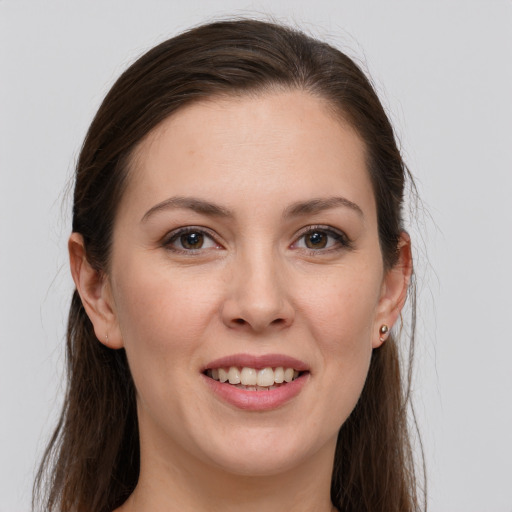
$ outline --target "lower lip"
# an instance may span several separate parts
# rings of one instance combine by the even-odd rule
[[[290,383],[286,383],[272,390],[254,391],[250,391],[238,388],[234,385],[217,381],[205,375],[202,375],[210,389],[223,400],[240,409],[254,411],[264,411],[279,408],[291,400],[299,394],[309,377],[309,373],[304,373]]]

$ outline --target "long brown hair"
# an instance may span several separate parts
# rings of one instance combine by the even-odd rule
[[[396,264],[398,243],[402,230],[402,204],[408,171],[402,160],[389,120],[368,79],[355,63],[343,53],[298,31],[270,23],[244,19],[212,23],[195,28],[160,44],[141,57],[121,75],[104,100],[89,129],[77,163],[72,228],[83,236],[87,258],[97,272],[108,273],[114,218],[130,169],[130,157],[138,143],[165,118],[192,102],[218,95],[249,94],[274,89],[301,89],[327,101],[332,109],[355,128],[366,144],[368,168],[376,200],[380,244],[386,269]],[[43,458],[34,487],[34,506],[41,504],[46,512],[110,512],[121,504],[135,488],[139,471],[139,451],[135,391],[124,350],[111,350],[98,341],[76,290],[71,303],[67,335],[67,359],[68,385],[61,417]],[[397,341],[391,336],[382,347],[374,350],[366,383],[357,406],[339,431],[331,489],[332,503],[343,512],[386,511],[414,512],[420,509],[407,417],[410,376],[402,377]],[[414,318],[414,293],[410,293],[411,308]]]

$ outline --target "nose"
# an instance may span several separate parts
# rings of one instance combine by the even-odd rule
[[[223,304],[222,315],[224,324],[230,328],[261,333],[268,330],[279,330],[289,326],[293,323],[295,312],[288,293],[288,286],[279,257],[271,253],[264,254],[260,253],[247,257],[240,257],[233,266],[228,287],[228,292]]]

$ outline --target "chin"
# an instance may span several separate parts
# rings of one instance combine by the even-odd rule
[[[216,458],[216,465],[225,472],[234,475],[245,477],[269,477],[287,473],[300,465],[301,460],[297,455],[291,456],[287,456],[265,452],[264,453],[260,450],[258,454],[251,451],[244,453],[238,453],[236,457],[228,456],[220,459]]]
[[[229,439],[213,450],[214,446],[209,445],[209,457],[212,463],[227,473],[241,476],[254,477],[268,477],[289,472],[303,465],[321,451],[323,445],[329,445],[330,449],[334,450],[337,434],[331,439],[322,442],[322,437],[319,432],[316,436],[297,435],[297,432],[283,431],[279,429],[247,428],[240,428],[231,435]],[[314,444],[310,441],[315,438]]]

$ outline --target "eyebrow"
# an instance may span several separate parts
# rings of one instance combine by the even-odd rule
[[[233,213],[224,207],[202,199],[190,197],[175,196],[167,199],[150,208],[142,217],[141,222],[144,222],[155,213],[171,209],[189,209],[200,214],[217,217],[234,217]],[[286,208],[283,214],[283,218],[287,218],[319,213],[328,209],[339,207],[346,207],[354,211],[364,218],[363,210],[355,203],[343,197],[318,198],[294,203]]]
[[[158,212],[170,209],[189,209],[201,214],[218,217],[231,217],[234,215],[228,209],[205,200],[191,197],[174,196],[161,202],[149,209],[144,215],[141,220],[141,222],[145,222],[151,216]]]
[[[335,196],[337,197],[319,198],[295,203],[287,207],[283,215],[284,218],[311,214],[315,214],[330,209],[338,207],[346,207],[354,211],[363,218],[364,216],[362,209],[355,203],[343,197]]]

